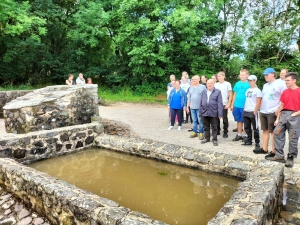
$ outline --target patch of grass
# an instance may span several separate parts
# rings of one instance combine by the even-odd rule
[[[138,94],[133,92],[128,88],[126,87],[122,88],[118,91],[113,91],[109,89],[99,87],[98,92],[98,97],[103,99],[108,103],[119,102],[123,102],[144,103],[152,103],[163,104],[167,104],[166,95],[166,93],[162,93],[158,95],[148,96],[150,95],[144,94]]]
[[[4,91],[19,90],[32,90],[42,88],[50,85],[33,85],[35,86],[25,84],[21,84],[19,85],[8,85],[2,86],[0,87],[0,91]]]

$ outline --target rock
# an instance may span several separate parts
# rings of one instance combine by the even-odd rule
[[[20,225],[27,225],[31,223],[33,219],[31,217],[27,217],[23,219],[17,224]]]
[[[39,225],[44,223],[44,219],[40,218],[35,218],[33,222],[34,225]]]
[[[18,215],[18,218],[21,219],[26,217],[31,214],[30,213],[27,209],[26,209],[22,209]]]
[[[78,141],[75,147],[76,148],[78,148],[83,147],[83,143],[80,141]]]
[[[87,145],[92,144],[94,140],[94,136],[88,136],[85,141],[85,145]]]
[[[63,142],[69,141],[69,137],[67,133],[63,133],[65,134],[60,135],[60,139],[62,143]]]

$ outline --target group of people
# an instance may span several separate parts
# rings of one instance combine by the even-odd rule
[[[68,74],[68,79],[65,81],[66,85],[74,85],[78,84],[76,85],[83,84],[93,84],[92,81],[93,80],[89,77],[88,79],[87,77],[87,83],[86,83],[82,73],[79,73],[78,77],[77,77],[76,82],[74,79],[74,75],[72,74]]]
[[[266,154],[265,159],[285,163],[285,167],[293,167],[294,161],[298,154],[298,141],[300,134],[300,88],[296,85],[299,78],[297,73],[282,69],[280,73],[280,78],[276,79],[276,71],[272,68],[267,68],[263,73],[266,82],[261,90],[256,86],[257,76],[249,74],[248,70],[244,69],[240,70],[239,81],[235,83],[233,90],[230,83],[225,80],[226,76],[222,71],[208,79],[203,75],[200,82],[200,77],[196,75],[189,79],[187,72],[183,71],[181,80],[176,80],[173,74],[170,77],[170,82],[167,87],[168,106],[170,118],[170,126],[167,130],[173,130],[176,118],[178,121],[178,130],[180,130],[183,122],[187,122],[190,116],[192,126],[190,138],[199,137],[202,144],[210,142],[211,136],[214,147],[218,145],[217,137],[221,132],[221,120],[223,120],[223,138],[228,138],[228,109],[232,111],[234,119],[237,123],[237,128],[232,131],[238,132],[232,141],[238,141],[243,140],[242,145],[247,146],[252,145],[254,137],[255,147],[252,153],[259,154]],[[286,161],[283,149],[284,149],[286,130],[288,130],[289,140],[289,150]],[[258,125],[258,116],[260,120],[260,125],[262,132],[262,147],[260,147],[260,137]],[[270,138],[272,142],[272,150],[269,152],[268,148]]]

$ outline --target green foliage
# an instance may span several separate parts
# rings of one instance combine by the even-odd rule
[[[267,67],[273,67],[279,71],[282,67],[297,71],[299,63],[299,51],[292,52],[289,48],[291,44],[300,44],[299,32],[300,14],[299,0],[273,0],[274,7],[266,0],[257,1],[241,0],[214,1],[202,0],[187,1],[169,0],[164,1],[152,0],[91,0],[33,0],[29,1],[11,0],[1,0],[0,5],[0,85],[10,85],[21,84],[32,85],[49,83],[62,85],[70,72],[76,76],[81,71],[85,77],[92,77],[94,82],[112,89],[117,95],[121,87],[128,87],[127,92],[121,93],[129,96],[129,91],[137,95],[142,95],[146,99],[150,96],[165,92],[169,75],[174,73],[179,80],[183,70],[191,74],[206,74],[210,76],[224,70],[228,80],[234,83],[241,68],[246,68],[253,74],[259,74]]]
[[[114,87],[113,88],[99,87],[98,94],[99,97],[103,98],[107,102],[120,102],[118,101],[127,102],[139,102],[150,103],[167,104],[166,97],[166,93],[164,92],[159,93],[161,94],[155,95],[156,94],[149,95],[142,93],[132,91],[130,87]]]

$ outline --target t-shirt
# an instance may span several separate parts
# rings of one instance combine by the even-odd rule
[[[214,87],[217,89],[219,89],[221,92],[222,97],[223,101],[223,105],[226,105],[228,102],[228,92],[232,90],[232,87],[230,83],[226,81],[222,82],[224,83],[217,82],[219,83],[216,83]]]
[[[187,83],[181,83],[180,86],[185,92],[187,92],[189,87],[191,86]]]
[[[256,106],[257,102],[257,98],[261,98],[262,97],[262,93],[260,89],[256,87],[255,88],[251,88],[247,89],[246,94],[245,92],[246,98],[244,109],[247,112],[253,112]]]
[[[82,81],[79,77],[76,79],[76,83],[79,84],[85,84],[85,81],[84,77]]]
[[[201,84],[197,85],[199,86],[192,86],[189,88],[189,92],[187,96],[188,101],[190,104],[190,108],[193,109],[199,109],[200,103],[200,99],[203,91],[206,90],[205,86]]]
[[[236,97],[234,103],[234,107],[240,108],[244,108],[246,97],[245,92],[246,94],[247,89],[250,88],[248,81],[242,82],[243,81],[238,81],[234,86],[233,91],[236,92]]]
[[[278,80],[278,81],[282,82],[283,85],[286,86],[285,80],[283,80],[280,78],[276,80]]]
[[[284,90],[280,98],[280,102],[281,102],[284,104],[283,109],[295,111],[299,111],[300,109],[300,89],[298,86],[298,88],[293,90],[289,89]]]
[[[283,92],[286,88],[286,87],[287,86],[282,84],[284,83],[278,80],[275,80],[275,81],[264,84],[262,92],[262,104],[260,110],[260,112],[267,114],[273,113],[277,110],[280,105],[280,97]]]

